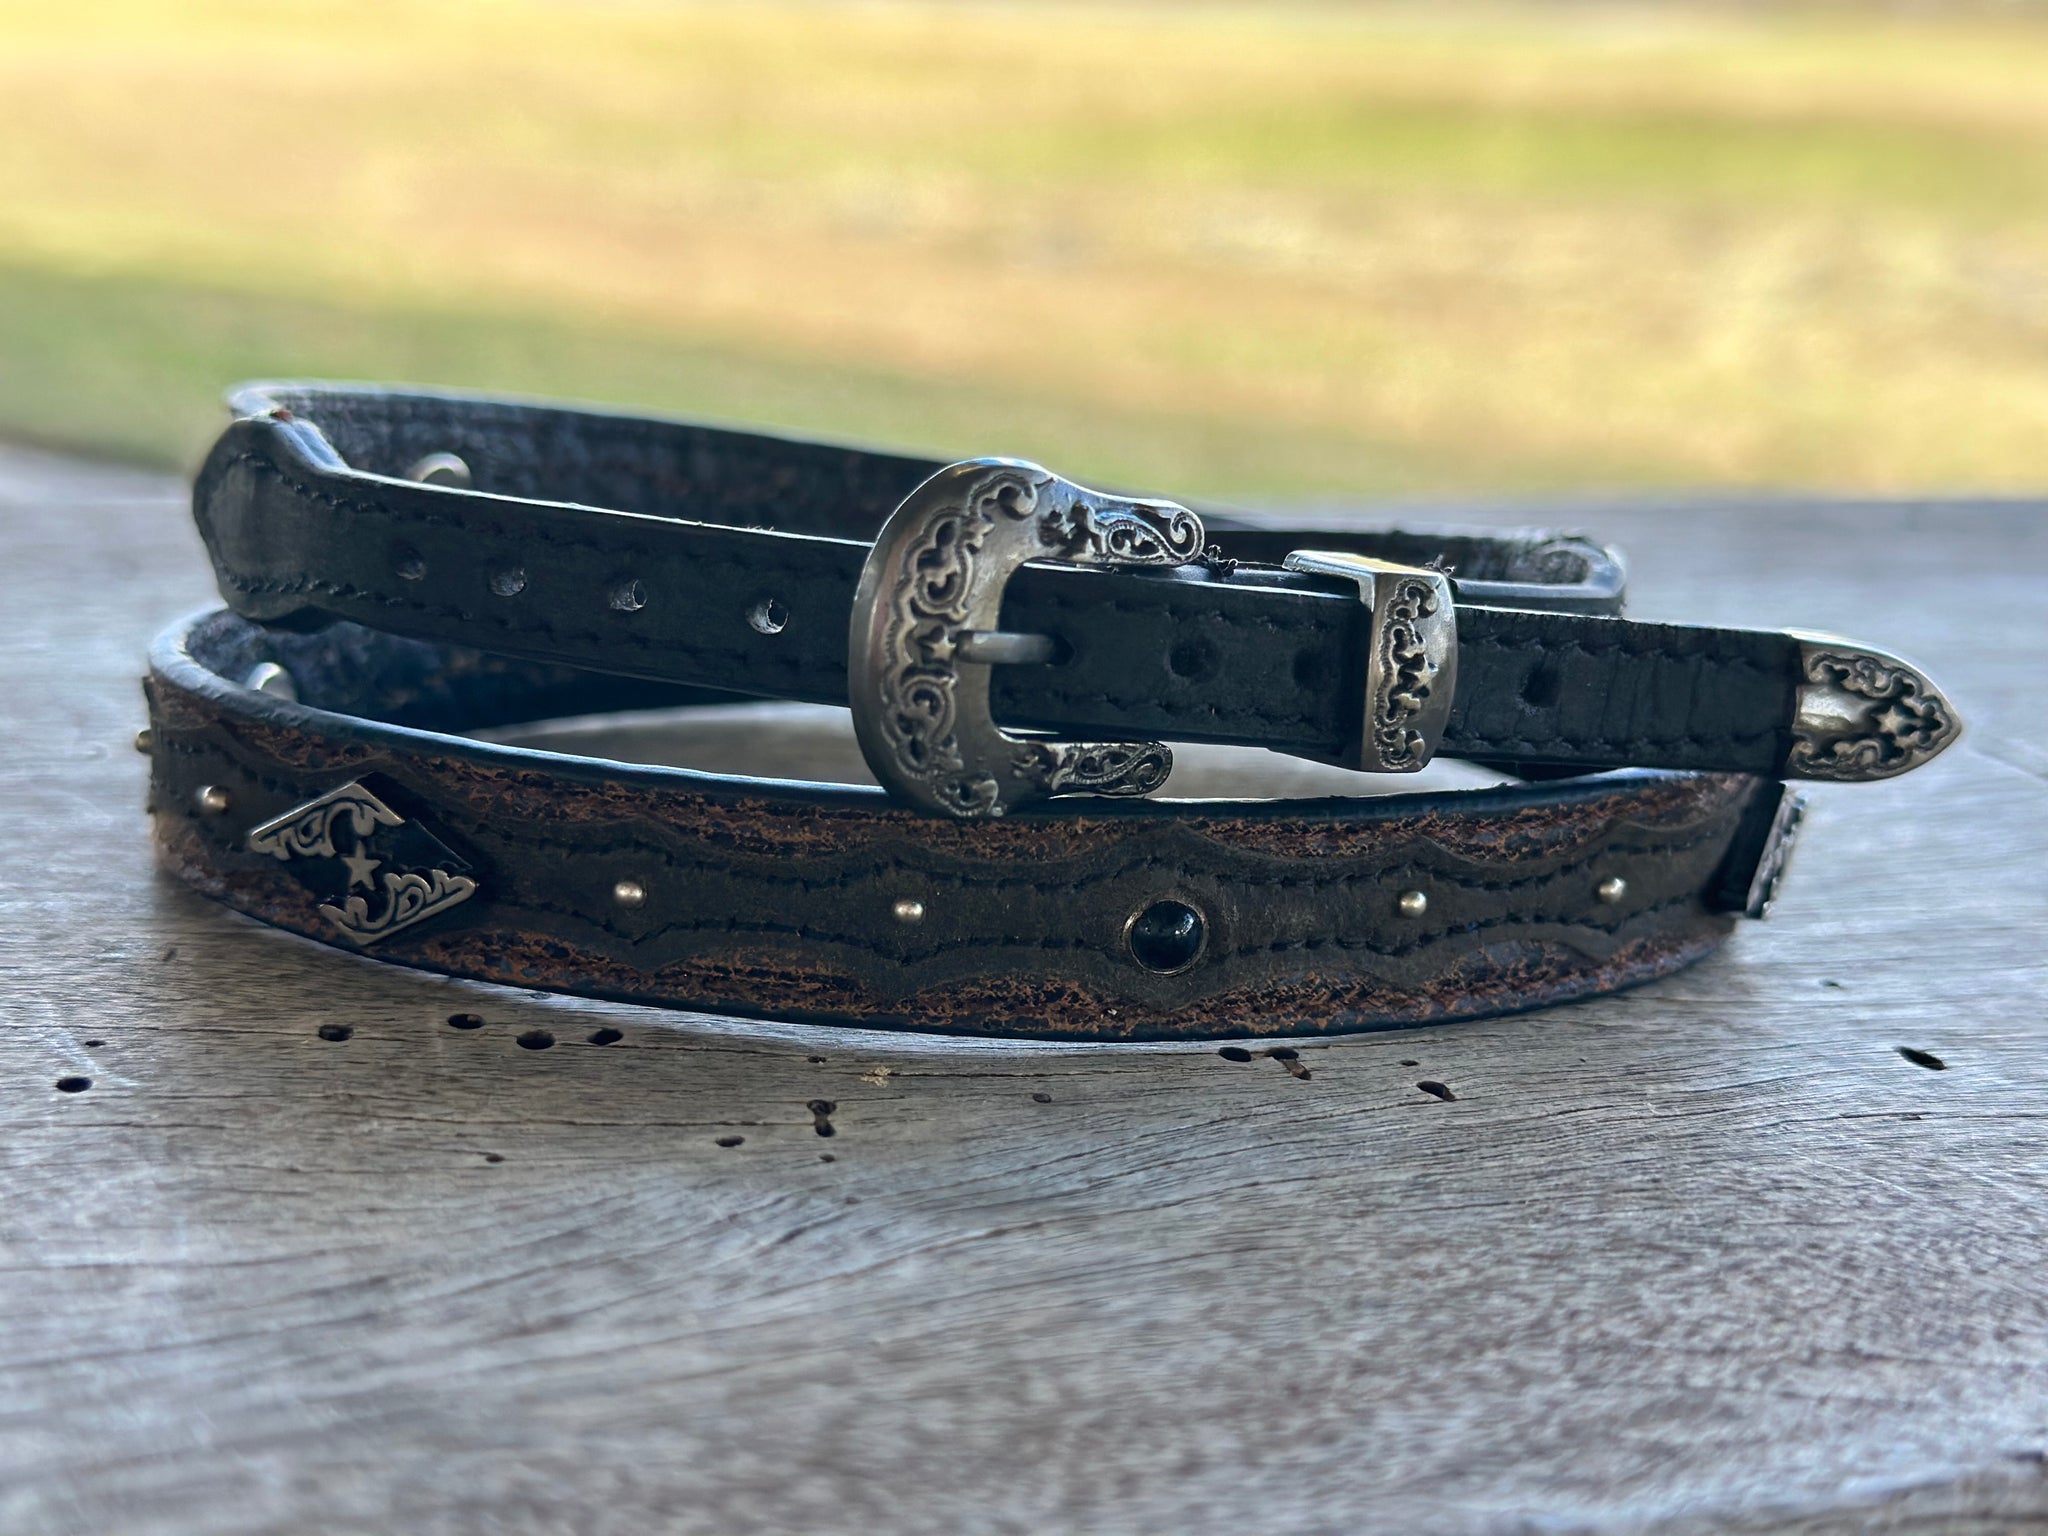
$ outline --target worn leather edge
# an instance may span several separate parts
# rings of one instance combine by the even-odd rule
[[[289,866],[246,850],[248,828],[347,781],[367,781],[470,863],[481,885],[473,900],[378,943],[374,958],[477,979],[712,1012],[908,1029],[1066,1039],[1175,1039],[1344,1032],[1511,1012],[1640,983],[1694,961],[1725,938],[1732,920],[1709,906],[1732,838],[1761,782],[1741,776],[1643,774],[1371,801],[1143,803],[1032,813],[974,827],[915,815],[872,791],[787,785],[560,757],[357,720],[251,693],[206,670],[172,637],[152,654],[152,801],[161,861],[187,883],[258,919],[331,944],[338,937]],[[1189,900],[1210,929],[1202,963],[1177,976],[1145,972],[1120,944],[1125,918],[1158,898]],[[620,877],[644,883],[646,906],[624,913],[609,898]],[[233,810],[209,816],[195,805],[201,784],[224,788]],[[1401,918],[1397,898],[1408,888],[1430,893],[1429,915]],[[925,902],[925,921],[907,928],[890,911],[903,896]],[[1594,892],[1612,874],[1626,878],[1627,895],[1607,905]]]
[[[271,407],[230,426],[195,480],[194,508],[225,597],[244,615],[273,621],[329,614],[415,636],[630,675],[816,702],[846,701],[846,619],[872,527],[921,461],[680,423],[496,401],[295,387],[239,400],[241,410]],[[1323,579],[1227,563],[1159,574],[1027,567],[1010,584],[1003,626],[1055,635],[1064,649],[1059,665],[1000,668],[991,682],[997,719],[1068,736],[1235,742],[1332,760],[1357,731],[1366,622],[1356,596]],[[1693,628],[1461,602],[1459,688],[1441,751],[1489,763],[1777,771],[1789,747],[1799,644],[1780,632]],[[406,450],[451,441],[523,493],[465,492],[397,480],[399,452],[376,474],[353,466],[319,431],[321,412],[351,431],[406,435]],[[527,489],[593,499],[607,492],[682,516],[537,498]],[[790,617],[772,636],[748,627],[749,605],[772,597]],[[797,526],[782,531],[733,524],[786,512]],[[1325,529],[1302,542],[1343,544],[1364,535]],[[518,569],[518,591],[494,594],[493,574]],[[1581,563],[1606,554],[1583,539],[1567,541]]]

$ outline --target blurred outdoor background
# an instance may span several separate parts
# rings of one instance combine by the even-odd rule
[[[243,376],[299,374],[435,382],[607,400],[885,441],[945,454],[1030,453],[1076,475],[1178,493],[1234,496],[1727,485],[1883,490],[2048,488],[2048,13],[2023,7],[1163,3],[485,0],[0,0],[0,435],[186,467],[217,425],[220,388]]]

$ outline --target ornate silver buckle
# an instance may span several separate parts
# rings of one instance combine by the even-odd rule
[[[1205,533],[1197,515],[1175,503],[1128,501],[1087,490],[1026,461],[982,459],[950,464],[912,491],[886,521],[865,564],[853,605],[849,642],[849,699],[857,736],[869,766],[887,791],[922,809],[964,819],[1000,816],[1010,809],[1056,794],[1144,795],[1164,784],[1173,763],[1168,747],[1156,742],[1078,743],[1019,737],[997,728],[990,711],[990,667],[1050,659],[1052,639],[997,630],[1004,588],[1014,570],[1033,559],[1085,566],[1160,567],[1187,564],[1204,549]]]
[[[1289,553],[1283,564],[1288,570],[1343,578],[1354,583],[1369,614],[1369,637],[1359,735],[1337,762],[1341,766],[1367,772],[1400,773],[1420,771],[1435,755],[1447,725],[1455,688],[1457,649],[1455,605],[1449,577],[1441,571],[1398,564],[1354,553],[1306,550]]]

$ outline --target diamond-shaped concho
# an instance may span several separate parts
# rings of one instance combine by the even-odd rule
[[[397,813],[359,782],[350,782],[257,827],[247,835],[248,849],[291,864],[296,878],[320,900],[319,911],[348,939],[363,947],[466,901],[479,888],[468,863],[422,827]]]

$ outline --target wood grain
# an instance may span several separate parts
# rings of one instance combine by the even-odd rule
[[[10,450],[0,453],[0,536],[9,588],[0,662],[0,1161],[0,1529],[8,1532],[1295,1531],[2001,1531],[2048,1522],[2047,1112],[2048,729],[2038,700],[2048,640],[2048,523],[2017,506],[1608,508],[1579,516],[1631,549],[1643,616],[1831,627],[1898,648],[1943,682],[1971,722],[1963,745],[1905,781],[1820,790],[1780,912],[1695,971],[1635,994],[1518,1019],[1302,1045],[1298,1059],[1225,1060],[1209,1047],[1035,1047],[754,1024],[525,995],[380,968],[244,923],[152,874],[133,752],[140,650],[162,620],[208,599],[208,575],[172,482]],[[1461,521],[1531,521],[1526,511],[1479,509]]]

